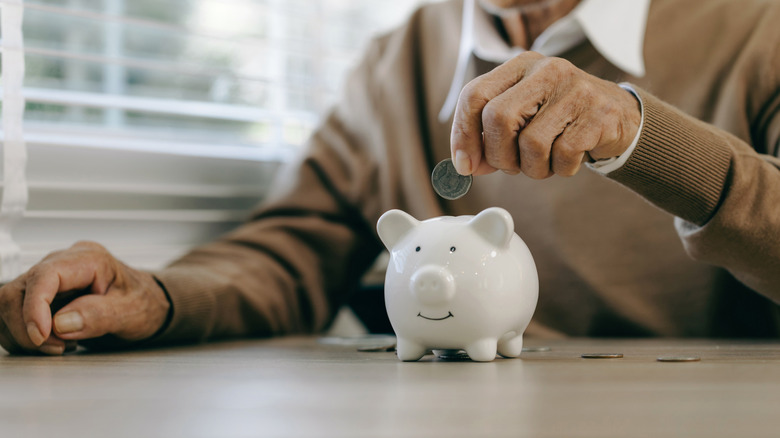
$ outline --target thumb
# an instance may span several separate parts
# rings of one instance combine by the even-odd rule
[[[53,319],[53,328],[56,335],[64,340],[80,340],[99,337],[109,333],[115,333],[121,328],[121,305],[118,301],[118,297],[114,295],[100,295],[92,294],[83,296],[71,302],[56,313]]]

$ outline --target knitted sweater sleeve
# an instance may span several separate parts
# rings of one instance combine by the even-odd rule
[[[630,188],[654,204],[676,216],[675,226],[687,252],[695,259],[725,268],[746,285],[780,304],[780,160],[777,156],[780,139],[780,98],[777,94],[764,105],[755,137],[761,144],[751,145],[732,135],[687,115],[643,90],[639,90],[645,109],[644,127],[636,148],[623,167],[611,172],[608,177]]]
[[[245,225],[215,241],[196,248],[155,275],[168,293],[173,309],[170,323],[151,343],[195,342],[223,338],[317,332],[327,326],[339,307],[381,250],[373,225],[361,210],[378,208],[371,205],[376,176],[377,158],[370,148],[361,146],[377,143],[371,138],[376,107],[370,83],[372,67],[380,56],[378,44],[372,44],[364,61],[350,75],[344,96],[311,138],[299,157],[281,170],[269,196]]]
[[[433,190],[424,186],[430,172],[426,148],[424,98],[420,95],[419,34],[424,20],[432,21],[442,9],[429,10],[424,8],[414,13],[406,25],[377,38],[370,43],[361,61],[346,79],[338,103],[319,126],[298,158],[281,171],[268,199],[243,226],[214,242],[197,248],[156,275],[168,293],[173,309],[170,323],[153,342],[162,343],[205,340],[228,337],[263,336],[320,331],[326,327],[383,248],[376,234],[375,225],[381,213],[391,208],[401,208],[419,217],[432,217],[439,211]],[[444,13],[459,14],[456,8],[447,7]]]

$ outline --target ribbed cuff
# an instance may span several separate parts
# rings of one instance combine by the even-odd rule
[[[644,126],[636,148],[624,165],[606,176],[633,190],[657,206],[678,217],[698,225],[704,225],[714,214],[721,201],[731,162],[731,151],[723,134],[715,128],[689,116],[639,88],[634,87],[640,94],[645,110]]]
[[[149,341],[151,345],[205,341],[214,324],[215,318],[215,297],[213,293],[217,286],[217,281],[209,274],[196,271],[192,268],[171,267],[153,274],[167,292],[172,308],[172,313],[169,317],[169,324],[156,336]]]

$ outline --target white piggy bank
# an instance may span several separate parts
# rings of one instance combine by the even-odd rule
[[[538,277],[534,261],[528,247],[514,232],[513,220],[508,212],[500,208],[489,208],[475,216],[439,217],[421,222],[401,210],[390,210],[380,217],[377,226],[379,237],[391,253],[385,281],[385,300],[389,318],[397,336],[397,355],[403,361],[419,360],[430,348],[439,355],[446,350],[464,349],[471,359],[477,361],[492,361],[498,355],[515,358],[521,354],[523,334],[531,319],[538,300]]]

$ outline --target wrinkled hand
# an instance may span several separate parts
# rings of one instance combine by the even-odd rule
[[[512,174],[521,172],[532,178],[541,179],[554,175],[570,176],[576,174],[584,160],[609,158],[621,155],[635,139],[641,120],[641,112],[637,98],[614,83],[603,80],[582,71],[564,59],[545,57],[535,52],[525,52],[491,71],[469,82],[461,92],[454,118],[451,139],[452,158],[459,173],[481,175],[500,170]]]
[[[170,306],[165,293],[150,274],[132,269],[117,260],[101,245],[90,242],[80,242],[66,250],[50,254],[27,272],[0,289],[0,344],[11,353],[38,353],[58,355],[75,348],[77,341],[100,337],[107,334],[129,341],[146,339],[156,333],[165,322]],[[53,315],[51,305],[55,298],[79,291],[85,293],[68,303]]]

